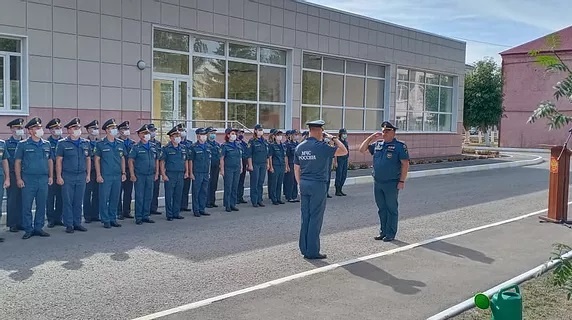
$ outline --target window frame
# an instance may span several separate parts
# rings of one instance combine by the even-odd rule
[[[261,108],[265,105],[281,106],[283,111],[284,125],[287,128],[275,128],[285,130],[292,125],[292,119],[291,115],[292,111],[291,86],[291,58],[292,53],[291,49],[268,44],[257,43],[188,31],[168,28],[154,25],[152,29],[151,56],[153,61],[154,51],[173,53],[187,55],[189,58],[189,69],[188,75],[177,75],[168,73],[154,72],[154,63],[151,64],[152,81],[157,78],[173,77],[175,76],[180,79],[186,79],[188,83],[187,116],[186,121],[191,123],[203,121],[192,118],[194,106],[194,101],[204,101],[223,102],[225,113],[224,119],[219,121],[228,125],[237,120],[229,120],[229,104],[256,104],[256,122],[260,123]],[[193,77],[194,57],[225,60],[225,89],[224,98],[201,98],[193,96]],[[257,77],[256,100],[251,100],[229,99],[229,62],[236,62],[256,65]],[[260,101],[260,70],[262,66],[276,67],[285,69],[284,89],[284,102]],[[189,37],[189,52],[158,48],[154,48],[155,30],[184,34]],[[211,53],[200,53],[194,51],[194,42],[196,38],[224,42],[224,55],[219,55]],[[285,65],[261,62],[261,48],[283,51],[285,55]],[[230,44],[233,44],[252,47],[256,47],[256,60],[233,57],[230,54]],[[220,131],[224,131],[225,128],[216,128]],[[264,131],[270,131],[271,128],[265,128]],[[154,93],[152,91],[152,102]]]
[[[301,72],[300,77],[300,131],[305,127],[302,121],[302,110],[304,107],[319,108],[320,112],[320,118],[323,118],[323,108],[338,109],[342,109],[342,127],[346,128],[349,133],[362,133],[376,130],[367,129],[367,119],[366,115],[367,111],[383,111],[383,122],[389,118],[389,100],[390,76],[391,66],[386,63],[325,54],[317,52],[302,50],[300,66]],[[343,76],[343,89],[342,106],[337,106],[327,105],[323,103],[324,83],[324,74]],[[303,78],[304,72],[314,72],[320,74],[320,104],[308,104],[303,102],[303,89],[304,91]],[[358,107],[347,104],[347,77],[359,78],[364,80],[364,90],[363,107]],[[370,108],[367,106],[368,90],[368,79],[380,80],[383,81],[383,89],[384,93],[383,98],[380,102],[380,107],[376,108]],[[346,114],[345,110],[359,110],[363,112],[362,129],[348,129],[347,127]],[[324,59],[333,59],[343,61],[343,72],[324,70]],[[304,67],[304,55],[315,56],[319,56],[321,61],[320,69],[315,69]],[[360,75],[353,73],[348,73],[348,63],[357,63],[364,64],[364,74]],[[383,77],[369,75],[369,66],[384,67],[384,73]]]
[[[411,84],[423,84],[423,111],[421,111],[423,120],[422,123],[422,130],[408,130],[408,128],[400,128],[400,131],[410,134],[415,134],[419,133],[428,134],[454,134],[458,133],[457,125],[458,109],[458,76],[446,72],[431,70],[420,68],[416,68],[400,65],[396,65],[395,86],[396,90],[395,99],[395,112],[391,118],[396,124],[397,120],[397,111],[405,112],[406,116],[413,111],[408,110],[411,89],[407,91],[407,109],[398,108],[397,103],[399,100],[400,87],[407,83],[408,88]],[[431,130],[425,130],[425,120],[427,114],[436,114],[439,120],[439,115],[451,115],[451,129],[439,131],[439,123],[437,123],[437,131]],[[428,86],[439,87],[437,105],[438,111],[427,111],[427,106],[426,99]],[[439,109],[441,105],[441,88],[451,89],[452,93],[451,98],[452,99],[451,112],[441,112]],[[411,81],[411,71],[416,72],[423,72],[423,82]],[[434,74],[439,80],[438,84],[432,84],[427,81],[426,73]],[[449,77],[452,83],[450,86],[441,84],[441,76]],[[407,70],[407,80],[399,80],[399,74],[400,70]],[[409,121],[406,119],[406,123]]]
[[[20,52],[0,51],[0,56],[4,57],[4,74],[2,75],[4,79],[4,89],[3,87],[4,95],[3,100],[4,106],[0,108],[0,115],[19,116],[29,116],[29,96],[28,51],[28,37],[24,35],[20,35],[0,33],[0,38],[17,40],[20,41]],[[15,56],[20,57],[20,110],[10,110],[12,93],[11,91],[10,72],[10,56]]]

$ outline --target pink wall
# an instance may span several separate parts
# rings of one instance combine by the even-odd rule
[[[542,100],[555,100],[553,96],[554,91],[553,86],[560,80],[564,79],[565,73],[546,73],[544,68],[535,63],[531,57],[521,54],[503,56],[503,72],[505,84],[503,88],[505,112],[507,117],[501,120],[500,133],[500,146],[505,147],[530,148],[538,148],[547,145],[562,144],[566,138],[570,126],[559,130],[548,131],[545,119],[532,124],[527,124],[527,120]],[[572,113],[572,104],[565,100],[557,102],[557,106],[560,111],[567,113]],[[563,54],[565,61],[572,62],[572,53]]]

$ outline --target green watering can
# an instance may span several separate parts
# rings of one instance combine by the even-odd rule
[[[491,320],[523,320],[523,312],[522,297],[518,285],[514,285],[502,289],[493,295],[491,300],[489,300],[488,296],[482,293],[476,294],[474,298],[475,305],[482,310],[490,308],[492,313]],[[515,291],[509,291],[513,289]]]

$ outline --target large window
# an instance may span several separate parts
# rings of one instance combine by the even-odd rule
[[[183,111],[182,103],[173,99],[166,102],[158,99],[153,108],[154,117],[168,115],[177,115],[192,119],[191,127],[212,126],[223,128],[237,122],[249,128],[260,122],[265,128],[286,128],[286,51],[267,47],[171,32],[157,29],[154,33],[154,53],[153,60],[154,82],[167,81],[169,88],[177,89],[178,85],[170,85],[176,81],[189,84],[188,108]],[[168,96],[181,97],[177,92],[171,92]],[[159,85],[154,95],[162,95]]]
[[[325,121],[327,127],[331,129],[342,128],[359,131],[368,130],[375,130],[385,118],[385,66],[310,54],[303,54],[302,93],[302,106],[301,123],[311,120],[321,119]]]
[[[421,71],[403,69],[399,68],[397,76],[397,90],[395,120],[397,126],[401,129],[407,131],[432,131],[430,132],[442,131],[446,132],[457,131],[453,123],[454,106],[453,101],[453,78],[450,76]]]
[[[23,51],[22,39],[4,37],[0,35],[0,112],[6,114],[27,112],[27,105],[25,97],[26,82],[24,78],[23,65],[24,62],[22,53]]]

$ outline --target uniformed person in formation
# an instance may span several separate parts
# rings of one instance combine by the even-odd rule
[[[395,134],[397,128],[387,121],[384,121],[381,125],[382,132],[376,132],[364,140],[360,146],[360,152],[365,153],[367,150],[373,157],[374,196],[378,209],[378,213],[380,221],[380,231],[379,236],[375,236],[375,240],[382,240],[386,242],[393,241],[396,235],[398,227],[398,196],[399,190],[403,189],[405,181],[407,177],[409,166],[409,156],[406,144],[396,139]]]
[[[335,147],[331,147],[327,143],[323,141],[323,126],[325,122],[321,120],[311,121],[306,123],[309,128],[309,137],[296,148],[294,161],[295,167],[295,176],[300,188],[301,200],[301,227],[299,243],[299,248],[305,259],[323,259],[328,257],[320,252],[320,241],[319,237],[321,230],[326,203],[327,188],[330,180],[330,167],[327,161],[334,156],[339,156],[347,154],[347,150],[343,144],[335,137],[325,133],[325,137],[335,140]]]
[[[218,183],[220,170],[221,144],[216,141],[216,135],[217,129],[212,127],[208,127],[207,132],[208,136],[207,143],[211,150],[211,163],[209,183],[207,195],[207,203],[206,207],[209,208],[218,207],[215,202],[216,198],[216,191],[218,187]]]
[[[150,214],[155,215],[161,215],[161,212],[158,211],[158,201],[160,186],[160,177],[153,182],[153,188],[152,199],[150,207]],[[161,141],[156,139],[157,127],[151,122],[148,126],[149,133],[151,138],[150,143],[154,145],[155,149],[160,153],[161,147]]]
[[[189,208],[189,197],[191,185],[190,171],[189,174],[184,180],[182,191],[181,204],[181,211],[192,211]],[[192,145],[192,141],[188,139],[188,133],[186,128],[184,124],[178,124],[177,127],[181,137],[181,145],[185,147],[188,153]],[[188,166],[188,155],[187,157],[186,165]]]
[[[184,179],[188,178],[188,167],[187,160],[188,152],[186,146],[182,144],[181,134],[177,127],[173,127],[167,134],[170,140],[162,149],[160,157],[160,171],[164,182],[166,217],[169,222],[175,219],[185,219],[180,215],[181,207],[181,199],[183,192]]]
[[[93,120],[93,121],[84,126],[88,134],[87,139],[90,145],[91,168],[90,171],[91,174],[89,182],[86,183],[86,186],[83,201],[83,214],[85,223],[97,222],[101,221],[99,215],[99,185],[97,181],[97,177],[95,167],[95,162],[94,157],[96,148],[96,144],[100,141],[99,136],[99,124],[98,120]]]
[[[288,138],[287,142],[285,143],[286,153],[288,164],[289,170],[285,173],[284,180],[284,191],[285,199],[289,202],[299,202],[298,197],[298,187],[294,175],[294,156],[295,150],[299,143],[299,132],[295,129],[289,130],[286,134]]]
[[[130,173],[128,169],[126,179],[122,184],[119,198],[118,211],[118,219],[123,221],[126,217],[130,219],[134,217],[131,213],[131,207],[133,187],[133,183],[130,178]],[[129,121],[125,121],[117,126],[119,134],[119,140],[123,141],[125,149],[125,155],[129,154],[132,147],[136,142],[130,138],[130,125]]]
[[[286,204],[282,200],[282,190],[285,173],[289,171],[289,167],[287,166],[288,160],[286,153],[286,148],[283,142],[283,132],[280,130],[275,130],[274,135],[274,142],[269,146],[271,161],[270,160],[272,172],[271,175],[273,176],[272,183],[267,188],[272,191],[272,196],[271,200],[273,205]]]
[[[263,191],[263,187],[267,170],[270,170],[269,147],[268,142],[264,137],[264,133],[262,125],[258,124],[254,126],[254,135],[248,142],[246,150],[248,157],[248,169],[250,172],[250,198],[251,202],[254,207],[263,207],[265,206],[262,201]]]
[[[99,184],[99,209],[104,228],[121,227],[121,224],[117,223],[117,206],[119,199],[119,194],[122,182],[126,180],[125,148],[122,141],[116,138],[118,134],[117,124],[114,119],[109,119],[102,125],[102,129],[106,132],[106,136],[96,144],[94,161],[95,159],[96,179]]]
[[[21,190],[18,186],[15,174],[15,153],[18,143],[26,137],[24,129],[24,119],[20,118],[16,118],[8,123],[7,126],[11,129],[12,134],[10,138],[6,140],[6,148],[8,157],[10,185],[7,190],[7,216],[6,223],[10,232],[18,232],[24,229],[22,225],[22,205]]]
[[[50,147],[50,143],[42,138],[44,134],[40,117],[34,117],[27,123],[25,127],[30,135],[30,138],[20,141],[17,146],[15,156],[15,173],[18,187],[22,189],[22,222],[25,233],[22,239],[28,239],[35,235],[43,237],[51,236],[43,230],[45,221],[48,187],[53,183],[53,153]],[[31,214],[34,201],[36,205],[35,215]]]
[[[248,155],[246,151],[248,145],[246,141],[244,141],[244,133],[245,133],[244,129],[239,129],[238,132],[237,141],[240,145],[243,151],[242,156],[242,168],[241,173],[239,179],[237,195],[237,203],[242,204],[247,202],[244,198],[244,183],[247,171],[248,165]]]
[[[347,176],[348,167],[349,159],[349,153],[343,156],[339,156],[334,159],[336,168],[335,185],[335,190],[336,188],[335,195],[338,196],[347,196],[343,191],[343,187],[345,183]],[[339,129],[338,139],[343,143],[345,147],[349,150],[349,145],[347,141],[347,132],[345,128]]]
[[[58,185],[55,181],[48,189],[47,208],[48,228],[52,228],[56,226],[63,226],[62,216],[63,212],[62,186]],[[46,126],[50,133],[50,135],[47,140],[49,141],[51,148],[52,156],[55,162],[56,147],[58,142],[62,137],[62,126],[60,118],[54,118],[49,121]],[[54,161],[53,176],[55,178],[55,163]]]
[[[0,170],[0,181],[3,181],[3,188],[0,188],[0,217],[1,215],[1,211],[4,194],[4,189],[9,187],[10,185],[9,165],[8,162],[9,154],[6,147],[6,143],[4,140],[0,140],[0,159],[2,163],[2,167]],[[4,242],[4,239],[0,237],[0,242]]]
[[[191,147],[189,151],[189,172],[193,181],[192,188],[192,208],[194,216],[199,217],[203,215],[209,216],[210,214],[206,212],[206,205],[209,180],[209,175],[211,164],[211,150],[206,143],[207,139],[207,132],[205,128],[199,128],[195,130],[197,137],[197,141]]]
[[[226,212],[239,211],[239,210],[236,206],[238,202],[238,187],[239,181],[243,168],[243,150],[240,142],[237,142],[237,129],[227,128],[225,131],[225,142],[222,146],[221,150],[220,167],[220,172],[223,177],[224,185],[223,203]]]
[[[91,180],[91,149],[89,141],[81,138],[82,131],[79,118],[74,118],[64,126],[68,132],[68,137],[60,140],[57,145],[56,150],[56,183],[62,187],[63,211],[63,218],[66,233],[74,233],[74,231],[80,231],[84,232],[88,230],[81,225],[82,204],[86,185]]]
[[[143,223],[155,223],[149,216],[151,213],[151,206],[155,181],[159,181],[159,162],[160,150],[156,149],[157,144],[151,141],[151,134],[149,129],[149,125],[144,124],[137,131],[140,141],[133,146],[129,154],[129,168],[131,179],[134,183],[135,189],[135,218],[137,226]]]

